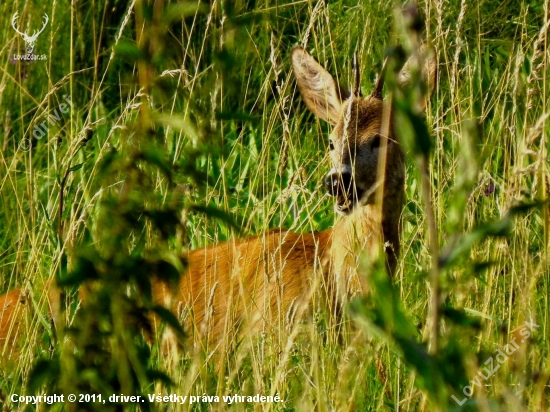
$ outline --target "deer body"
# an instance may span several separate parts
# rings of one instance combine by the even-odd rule
[[[394,273],[399,252],[399,222],[403,204],[405,169],[403,151],[393,135],[393,120],[390,108],[381,98],[382,82],[378,83],[373,93],[365,99],[359,95],[358,72],[353,94],[348,92],[303,48],[297,47],[292,50],[292,64],[300,92],[308,108],[316,115],[334,126],[329,143],[332,167],[325,182],[328,192],[336,198],[336,210],[341,216],[339,223],[331,229],[319,233],[297,234],[280,228],[256,237],[223,243],[187,253],[188,268],[176,291],[157,280],[152,281],[156,301],[184,310],[187,314],[185,322],[188,330],[193,330],[196,337],[209,337],[218,339],[239,329],[270,325],[280,328],[290,325],[298,315],[307,311],[316,292],[332,313],[337,314],[342,303],[351,296],[365,292],[364,278],[357,273],[359,258],[363,255],[374,261],[381,253],[385,253],[387,267],[390,274]],[[6,320],[0,320],[0,350],[7,337]],[[432,84],[435,77],[435,63],[429,63],[427,72]],[[13,309],[13,305],[3,311],[9,315]]]
[[[344,297],[359,293],[362,289],[361,280],[356,271],[358,248],[370,251],[371,256],[376,256],[382,235],[377,222],[362,215],[364,211],[360,211],[355,215],[347,218],[334,228],[318,233],[298,234],[285,230],[275,229],[259,237],[234,243],[230,242],[191,252],[186,257],[189,265],[187,273],[182,276],[179,289],[175,295],[165,285],[157,284],[156,294],[161,302],[167,296],[173,296],[173,303],[184,306],[189,313],[186,325],[188,330],[192,330],[199,336],[207,335],[215,339],[236,332],[235,327],[243,323],[248,328],[263,328],[270,325],[286,328],[307,309],[314,293],[318,291],[326,301],[327,309],[335,313]]]

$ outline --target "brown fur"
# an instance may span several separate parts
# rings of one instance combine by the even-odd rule
[[[179,290],[174,295],[176,304],[183,303],[187,309],[192,310],[188,324],[189,328],[201,334],[207,333],[213,337],[218,337],[232,332],[237,321],[242,321],[249,325],[261,320],[271,324],[284,322],[294,298],[306,296],[312,288],[314,266],[324,265],[320,259],[327,244],[327,234],[314,233],[302,235],[283,230],[275,230],[258,237],[236,243],[228,242],[204,249],[193,251],[187,255],[189,268],[182,278]],[[162,297],[171,296],[172,292],[162,285],[157,285],[156,295]],[[294,304],[303,303],[300,299]]]
[[[334,147],[331,151],[332,175],[337,177],[347,171],[353,178],[353,190],[359,199],[354,199],[354,193],[338,194],[337,199],[338,210],[346,214],[334,228],[320,233],[298,234],[280,228],[256,237],[224,243],[186,253],[189,266],[176,291],[154,279],[154,293],[157,301],[183,311],[188,331],[192,331],[196,339],[208,337],[216,340],[236,333],[238,326],[248,328],[287,327],[311,305],[313,293],[318,293],[332,313],[337,313],[341,303],[353,295],[365,292],[364,278],[358,274],[358,259],[361,255],[375,261],[381,250],[385,251],[387,264],[390,274],[394,273],[399,253],[399,221],[403,204],[405,169],[403,152],[393,133],[392,117],[383,101],[375,96],[366,97],[352,96],[304,49],[297,47],[292,50],[292,62],[299,89],[308,108],[319,117],[335,125],[331,137]],[[20,291],[14,291],[0,298],[0,343],[12,342],[23,304]],[[425,72],[433,88],[435,77],[435,62],[428,61]],[[384,176],[378,176],[379,156],[382,152],[386,154]],[[383,195],[380,202],[371,189],[376,183],[382,183]],[[407,74],[402,72],[403,82],[409,81]],[[388,120],[387,128],[383,123],[384,115]],[[55,299],[56,294],[50,294],[50,299]]]
[[[22,328],[21,321],[24,316],[24,310],[26,310],[26,298],[20,289],[16,289],[3,296],[0,296],[0,358],[9,358],[16,354],[18,349],[15,344],[18,336],[22,333]]]

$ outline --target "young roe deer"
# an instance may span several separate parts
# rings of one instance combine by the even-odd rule
[[[185,325],[199,337],[209,336],[216,339],[234,333],[239,324],[254,328],[260,322],[280,328],[284,327],[308,307],[313,293],[321,291],[331,311],[337,310],[344,299],[365,290],[357,270],[359,256],[363,254],[374,260],[383,249],[389,274],[394,274],[400,249],[399,236],[400,217],[403,205],[405,173],[404,154],[394,132],[391,106],[382,99],[383,74],[371,95],[362,98],[359,91],[359,75],[357,67],[353,92],[340,87],[332,76],[302,46],[292,49],[291,59],[299,90],[308,108],[317,116],[334,126],[329,142],[332,167],[324,182],[327,190],[336,199],[336,210],[342,219],[333,228],[319,233],[298,234],[282,229],[273,230],[256,237],[223,243],[187,253],[188,270],[181,278],[178,290],[174,291],[168,285],[153,280],[154,294],[158,302],[189,310]],[[16,290],[0,298],[0,346],[1,353],[12,328],[16,330],[18,307],[24,303],[21,292]],[[435,82],[435,60],[427,60],[423,68],[423,75],[433,89]],[[410,81],[406,66],[397,78],[402,82]]]
[[[332,167],[324,183],[328,191],[336,200],[336,210],[342,217],[339,223],[331,229],[319,233],[297,234],[280,228],[253,238],[218,245],[189,252],[186,256],[189,266],[172,301],[192,310],[187,325],[200,334],[208,333],[214,338],[233,333],[235,325],[241,322],[253,327],[259,321],[279,327],[283,326],[310,303],[312,294],[320,288],[326,296],[331,312],[336,309],[344,299],[365,289],[357,272],[358,258],[364,251],[373,261],[384,246],[389,274],[394,274],[400,249],[399,238],[399,226],[403,203],[405,174],[404,153],[394,135],[391,107],[382,100],[383,75],[379,80],[372,94],[364,99],[359,92],[359,73],[356,67],[354,91],[350,93],[338,85],[332,76],[303,47],[295,47],[291,54],[292,65],[300,93],[308,108],[317,116],[334,126],[329,143]],[[435,81],[435,60],[427,60],[422,74],[433,88]],[[157,296],[170,296],[172,291],[162,284],[157,284]],[[410,79],[406,63],[397,80],[406,83]],[[385,154],[384,168],[379,171],[379,156]],[[375,199],[378,185],[383,190],[382,200]]]

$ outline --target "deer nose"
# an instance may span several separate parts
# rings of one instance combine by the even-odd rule
[[[353,181],[352,176],[350,172],[346,172],[340,173],[333,172],[327,176],[324,182],[327,191],[329,195],[334,196],[343,195],[341,194],[348,193],[348,195],[351,191]]]

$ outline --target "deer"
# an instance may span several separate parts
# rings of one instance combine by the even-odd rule
[[[20,35],[21,35],[27,46],[26,50],[28,55],[33,53],[35,44],[39,34],[44,30],[49,20],[48,16],[45,12],[44,17],[44,22],[42,28],[39,30],[35,30],[32,35],[28,35],[26,32],[22,32],[18,29],[16,25],[16,20],[19,18],[17,11],[13,16],[11,21],[13,29]]]
[[[262,326],[287,327],[309,310],[313,295],[317,292],[331,313],[340,316],[341,309],[350,298],[367,292],[368,286],[358,267],[359,256],[365,255],[372,262],[383,257],[390,277],[394,275],[400,253],[400,223],[405,191],[405,155],[394,126],[391,103],[382,98],[385,65],[372,93],[365,97],[361,96],[359,67],[355,60],[355,82],[351,91],[339,85],[332,75],[304,47],[296,46],[291,50],[291,64],[302,99],[313,114],[333,127],[328,144],[331,167],[323,183],[328,194],[334,198],[338,222],[326,231],[301,234],[283,229],[274,229],[258,236],[222,243],[181,254],[188,265],[176,288],[153,278],[153,297],[161,304],[182,310],[185,329],[192,332],[195,339],[212,339],[218,341],[243,329],[256,330]],[[16,290],[0,297],[0,352],[4,344],[9,345],[9,332],[18,327],[18,319],[13,319],[25,303],[22,291]],[[432,92],[435,84],[436,66],[434,58],[428,58],[422,66],[422,74]],[[407,83],[411,78],[407,62],[397,77],[398,82]]]
[[[156,296],[171,297],[176,304],[191,310],[186,326],[200,335],[207,334],[215,339],[233,333],[237,323],[245,323],[252,328],[259,323],[280,325],[306,310],[312,295],[317,289],[323,290],[330,310],[338,316],[343,303],[352,296],[365,292],[368,286],[357,270],[358,257],[365,253],[372,262],[377,259],[382,248],[389,276],[395,274],[400,248],[400,219],[403,207],[405,176],[405,154],[395,135],[390,103],[383,101],[382,94],[385,67],[371,94],[362,98],[360,91],[360,72],[355,58],[355,84],[351,92],[339,85],[331,74],[303,47],[297,46],[291,51],[291,63],[301,97],[312,114],[334,126],[328,142],[332,167],[323,183],[328,193],[335,198],[335,209],[341,220],[332,228],[318,233],[299,234],[283,229],[276,229],[259,236],[235,242],[229,242],[190,252],[184,256],[188,263],[188,272],[182,277],[179,289],[174,293],[166,285],[156,284]],[[435,83],[436,67],[434,58],[426,60],[421,73],[432,89]],[[398,82],[405,84],[410,81],[409,61],[398,75]],[[381,172],[379,166],[382,152],[385,157]],[[376,200],[377,188],[382,192],[382,198]]]

